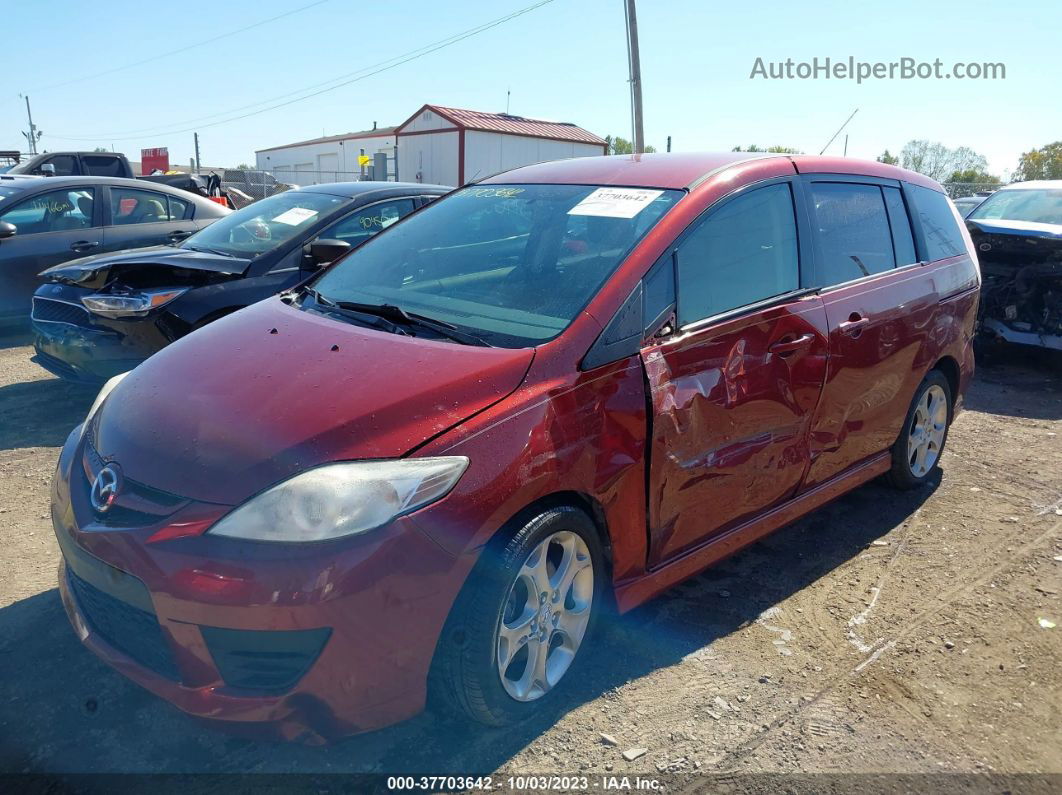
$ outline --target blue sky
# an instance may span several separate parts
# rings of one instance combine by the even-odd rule
[[[25,110],[18,93],[29,93],[44,149],[113,147],[138,159],[141,147],[169,146],[172,162],[188,164],[193,134],[176,130],[199,126],[203,164],[226,165],[253,160],[253,150],[306,138],[399,123],[425,102],[483,110],[504,111],[508,89],[514,114],[574,122],[596,133],[631,136],[622,0],[560,0],[440,51],[320,96],[237,121],[209,126],[241,107],[294,92],[427,45],[529,5],[534,0],[499,0],[495,2],[419,0],[372,4],[330,0],[209,45],[128,68],[130,64],[307,6],[315,0],[188,0],[179,4],[105,0],[91,5],[57,0],[5,3],[0,67],[5,78],[0,100],[0,148],[24,148]],[[1057,56],[1062,7],[1053,0],[1001,3],[892,0],[886,3],[808,2],[717,3],[694,0],[639,0],[639,11],[647,141],[662,149],[669,134],[675,150],[716,150],[751,144],[785,144],[816,154],[855,107],[861,109],[848,127],[850,156],[873,157],[917,137],[970,147],[985,155],[996,173],[1013,169],[1021,152],[1062,138],[1062,108],[1056,100],[1062,80],[1062,60]],[[813,57],[887,62],[907,56],[922,61],[1003,62],[1006,80],[877,80],[859,85],[847,80],[749,80],[754,61],[809,60]],[[841,153],[843,134],[828,151]]]

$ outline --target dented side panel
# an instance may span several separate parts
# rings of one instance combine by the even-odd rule
[[[470,467],[449,497],[433,506],[422,526],[424,531],[453,555],[475,552],[489,541],[499,528],[530,505],[538,504],[556,494],[579,495],[607,526],[614,581],[619,582],[644,574],[646,558],[645,475],[646,421],[644,379],[640,362],[634,357],[588,373],[536,383],[530,377],[522,388],[505,402],[503,412],[486,411],[418,450],[417,455],[468,455]]]
[[[779,503],[796,493],[809,463],[808,428],[824,382],[828,349],[826,316],[822,301],[814,295],[685,334],[643,351],[653,410],[648,505],[651,540],[650,565],[658,564]],[[806,335],[813,339],[805,348],[782,354],[770,351],[773,345]]]

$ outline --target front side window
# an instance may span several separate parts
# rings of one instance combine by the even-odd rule
[[[744,306],[797,289],[799,282],[799,263],[793,199],[789,184],[778,184],[751,190],[736,197],[708,215],[683,241],[678,248],[678,322],[683,325]]]
[[[68,155],[57,155],[45,161],[41,165],[48,163],[54,166],[54,176],[66,176],[77,175],[79,172],[76,157]],[[35,173],[43,173],[40,166],[36,169]]]
[[[949,200],[944,194],[924,187],[912,185],[909,189],[914,201],[915,208],[922,227],[926,242],[928,260],[932,261],[966,253],[966,247],[956,217]]]
[[[284,192],[251,204],[215,222],[186,240],[181,247],[196,249],[206,249],[241,258],[252,258],[281,246],[307,230],[351,201],[349,198],[314,192],[297,190]]]
[[[125,188],[110,187],[111,203],[111,223],[116,226],[136,224],[165,222],[171,220],[167,204],[167,195],[156,192]]]
[[[88,228],[93,225],[94,189],[85,188],[81,189],[61,189],[40,194],[20,203],[16,204],[0,213],[0,220],[15,225],[20,236],[46,232],[64,231]]]
[[[522,347],[538,344],[558,335],[566,328],[636,244],[683,195],[682,191],[594,187],[581,185],[481,185],[460,190],[410,216],[395,233],[376,236],[324,273],[313,286],[327,300],[390,305],[445,321],[480,336],[495,346]]]
[[[358,210],[341,219],[319,234],[321,239],[337,239],[349,243],[352,247],[356,247],[414,210],[413,200],[409,198],[401,198],[377,203]]]
[[[986,199],[967,217],[971,220],[1011,220],[1062,225],[1062,189],[1011,189],[998,191]]]
[[[809,187],[815,229],[819,243],[818,286],[828,287],[892,269],[896,263],[889,221],[881,188],[877,185],[812,182]]]

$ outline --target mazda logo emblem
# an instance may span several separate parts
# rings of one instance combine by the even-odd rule
[[[90,501],[93,507],[97,512],[104,513],[108,511],[116,501],[122,485],[122,476],[121,471],[117,464],[112,463],[105,466],[96,476],[93,482],[90,494]]]

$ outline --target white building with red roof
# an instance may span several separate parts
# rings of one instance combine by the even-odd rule
[[[528,118],[504,113],[490,113],[426,104],[400,125],[318,138],[256,150],[257,168],[273,173],[279,181],[300,185],[379,178],[379,155],[387,158],[387,180],[456,186],[508,169],[544,161],[607,154],[606,140],[574,124]]]

